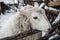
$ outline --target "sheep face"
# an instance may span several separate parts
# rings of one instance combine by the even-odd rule
[[[22,11],[21,13],[26,16],[27,16],[28,19],[30,19],[30,22],[32,26],[32,29],[36,29],[42,31],[48,31],[46,32],[50,31],[51,27],[51,26],[46,16],[44,9],[40,8],[38,7],[40,6],[35,6],[38,4],[36,3],[37,4],[33,7],[34,6],[30,7],[32,6],[25,6]],[[21,11],[21,10],[20,9],[20,11]]]
[[[46,32],[50,31],[51,27],[51,26],[45,14],[45,11],[42,9],[40,9],[40,11],[38,7],[35,11],[35,7],[34,10],[33,9],[30,17],[30,21],[33,29],[36,29],[42,31],[48,31]],[[39,10],[37,10],[37,9],[38,9]]]

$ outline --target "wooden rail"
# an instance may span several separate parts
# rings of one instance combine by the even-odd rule
[[[57,2],[50,2],[49,1],[48,6],[60,6],[60,1],[55,1]]]
[[[0,39],[1,40],[35,40],[39,39],[41,35],[40,34],[42,33],[36,30],[31,30],[33,31],[27,31],[19,34],[15,36],[9,37],[3,38],[5,39]]]

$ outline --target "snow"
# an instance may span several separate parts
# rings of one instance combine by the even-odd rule
[[[41,9],[45,4],[46,3],[41,3],[40,6]]]
[[[47,9],[57,11],[59,12],[60,10],[50,7],[46,6],[43,8]]]
[[[4,2],[6,4],[18,4],[18,1],[22,3],[23,3],[23,0],[0,0],[0,2]]]
[[[58,34],[55,35],[50,37],[48,40],[52,40],[53,38],[58,37]]]
[[[20,3],[23,3],[23,0],[19,0]]]
[[[19,2],[16,0],[4,0],[2,1],[6,4],[15,4],[13,3],[17,4]]]
[[[60,12],[57,17],[53,23],[52,24],[56,23],[60,21]]]
[[[0,0],[0,2],[3,2],[3,0]]]
[[[46,0],[41,0],[44,1]]]

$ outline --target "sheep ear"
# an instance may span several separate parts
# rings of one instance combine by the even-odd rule
[[[45,10],[42,8],[40,8],[41,12],[45,15]]]
[[[36,1],[34,4],[34,7],[39,7],[39,5]]]

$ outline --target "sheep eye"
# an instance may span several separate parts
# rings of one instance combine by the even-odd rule
[[[33,17],[34,19],[38,19],[38,17]]]

